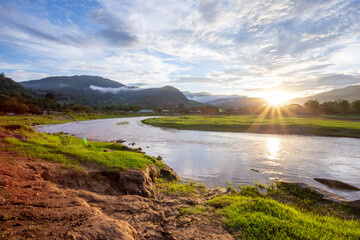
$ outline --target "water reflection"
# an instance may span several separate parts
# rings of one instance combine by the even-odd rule
[[[351,183],[358,187],[360,182],[359,174],[360,164],[360,139],[319,137],[309,136],[277,135],[215,132],[183,131],[157,128],[140,123],[143,118],[128,118],[126,119],[116,119],[96,120],[81,122],[74,122],[61,125],[50,125],[38,127],[39,130],[49,132],[67,132],[80,137],[94,140],[111,141],[121,138],[126,140],[126,144],[135,142],[137,147],[141,147],[148,155],[156,156],[161,155],[166,163],[171,167],[183,178],[190,178],[202,182],[210,187],[225,186],[227,181],[237,184],[253,184],[255,180],[260,183],[265,183],[269,180],[276,180],[280,179],[304,182],[321,188],[352,200],[360,199],[360,192],[349,192],[331,189],[313,180],[314,177],[333,179]],[[126,121],[130,124],[122,125],[116,125],[121,121]]]
[[[278,158],[280,146],[280,140],[277,138],[268,138],[267,141],[267,153],[266,157],[270,160],[277,160]]]

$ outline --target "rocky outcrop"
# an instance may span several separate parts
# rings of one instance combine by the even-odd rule
[[[283,185],[288,186],[292,186],[296,188],[307,190],[309,190],[319,198],[323,199],[324,200],[328,200],[336,202],[344,202],[348,203],[350,201],[337,195],[319,188],[305,183],[295,182],[283,181],[279,182]]]
[[[110,170],[100,170],[80,171],[69,169],[65,171],[54,171],[50,168],[37,169],[42,172],[41,177],[45,180],[66,186],[67,188],[82,189],[102,194],[117,195],[122,195],[133,194],[145,197],[154,197],[154,179],[156,176],[155,168],[150,165],[147,169],[143,170],[112,171]]]
[[[154,195],[154,179],[151,177],[154,177],[154,169],[150,167],[148,167],[145,171],[137,170],[130,170],[122,172],[119,173],[119,187],[122,193],[127,194],[135,195],[139,195],[145,197],[153,197]]]
[[[360,190],[358,187],[352,185],[336,180],[330,179],[318,178],[314,178],[314,180],[323,184],[329,187],[330,188],[345,190],[358,191]]]
[[[162,178],[168,181],[176,181],[180,180],[180,179],[173,169],[165,165],[164,165],[162,169],[161,167],[158,177]]]
[[[96,166],[80,171],[69,168],[65,168],[60,164],[52,163],[26,158],[13,153],[9,153],[0,151],[0,224],[1,238],[6,239],[85,239],[123,239],[127,240],[138,239],[157,239],[161,240],[188,239],[219,239],[223,240],[232,239],[231,235],[223,229],[219,219],[210,219],[203,215],[187,215],[181,214],[181,210],[197,203],[191,199],[167,196],[153,190],[154,185],[153,180],[159,173],[150,168],[144,171],[137,170],[123,171],[112,171],[97,169]],[[154,193],[156,197],[151,197]]]
[[[99,213],[87,221],[86,223],[75,229],[67,232],[66,235],[69,239],[85,240],[92,239],[109,239],[130,240],[135,240],[137,235],[137,231],[128,223],[126,221],[120,220],[112,219],[105,215],[99,212]]]

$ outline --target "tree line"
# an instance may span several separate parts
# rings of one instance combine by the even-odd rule
[[[303,106],[302,106],[298,104],[291,104],[285,107],[287,108],[287,109],[297,114],[313,114],[313,115],[317,114],[336,115],[359,114],[360,114],[360,100],[355,100],[351,102],[347,100],[341,99],[339,99],[335,101],[329,101],[321,103],[317,100],[309,100],[305,102]]]

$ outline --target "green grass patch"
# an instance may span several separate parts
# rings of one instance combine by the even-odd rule
[[[3,129],[24,134],[28,139],[23,141],[13,138],[6,138],[5,141],[11,145],[4,150],[17,152],[30,157],[43,159],[49,161],[53,161],[62,163],[67,166],[79,166],[80,163],[94,163],[100,166],[108,168],[117,168],[122,170],[133,169],[143,169],[151,163],[160,167],[164,164],[154,158],[132,150],[121,144],[116,143],[94,142],[89,142],[84,139],[80,139],[75,137],[62,134],[56,134],[36,133],[30,126],[32,125],[61,123],[69,121],[68,116],[2,116],[0,119],[0,125]]]
[[[160,191],[165,193],[169,195],[176,196],[196,197],[200,197],[204,194],[205,194],[207,189],[206,188],[202,183],[198,184],[194,181],[191,181],[184,183],[180,181],[175,181],[171,182],[163,180],[164,179],[159,178],[157,181],[157,186]]]
[[[175,117],[153,118],[146,119],[141,122],[160,127],[192,130],[215,131],[240,132],[268,133],[312,135],[328,136],[351,137],[360,137],[360,122],[356,119],[352,121],[353,117],[346,118],[344,117],[335,119],[330,116],[308,117],[285,117],[261,118],[257,115],[251,115],[231,116],[220,115],[216,116],[181,116]]]
[[[7,124],[20,124],[28,126],[44,125],[51,124],[60,124],[69,122],[74,121],[80,121],[100,119],[119,118],[135,117],[144,116],[139,114],[134,113],[120,114],[98,113],[63,113],[65,114],[45,115],[26,115],[4,116],[0,116],[0,127]]]
[[[251,197],[235,194],[228,196],[220,196],[208,201],[208,205],[217,209],[217,214],[225,217],[224,225],[240,239],[244,238],[249,239],[360,239],[360,222],[353,220],[347,220],[330,216],[324,216],[300,210],[278,202],[272,199],[263,197]]]
[[[117,123],[117,125],[125,125],[130,123],[126,121],[122,121],[122,122]]]
[[[99,142],[86,142],[83,140],[70,136],[58,134],[51,135],[42,133],[32,133],[26,135],[31,137],[24,142],[13,138],[6,138],[5,141],[13,146],[7,150],[18,152],[30,157],[39,158],[50,161],[54,161],[63,163],[69,166],[76,166],[80,163],[95,163],[100,166],[110,168],[116,168],[124,170],[131,169],[143,169],[150,164],[162,164],[154,158],[137,152],[125,151],[126,147],[120,144]],[[110,149],[114,151],[104,152],[105,149]]]

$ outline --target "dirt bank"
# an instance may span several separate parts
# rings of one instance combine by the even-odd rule
[[[83,171],[63,167],[61,164],[42,161],[28,158],[2,150],[0,156],[0,239],[160,239],[232,239],[231,235],[222,228],[219,219],[210,220],[205,217],[181,214],[181,209],[198,203],[205,200],[190,198],[168,196],[156,191],[153,174],[150,167],[145,171],[116,172],[85,166]],[[0,148],[6,149],[6,144],[2,141],[4,137],[10,136],[22,139],[23,135],[0,131]]]

